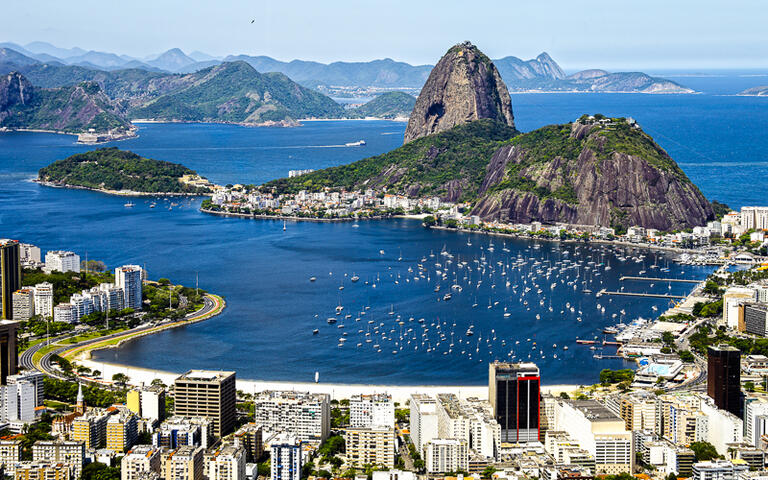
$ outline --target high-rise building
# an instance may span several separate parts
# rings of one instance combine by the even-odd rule
[[[173,416],[164,421],[155,431],[152,436],[154,446],[169,449],[175,449],[182,446],[191,446],[200,447],[207,449],[212,442],[212,419],[205,417],[189,417]]]
[[[255,463],[260,459],[264,452],[263,439],[263,430],[262,426],[254,423],[249,423],[241,427],[234,435],[234,445],[244,450],[246,454],[246,463]]]
[[[377,427],[359,428],[350,428],[346,430],[345,438],[346,448],[346,456],[351,465],[361,467],[365,465],[373,465],[393,468],[395,464],[395,432],[392,427],[382,426]]]
[[[742,408],[740,374],[740,351],[734,347],[728,345],[708,346],[708,367],[707,394],[714,400],[716,407],[730,412],[738,417],[742,417]]]
[[[47,318],[51,318],[53,314],[54,301],[53,286],[50,282],[44,282],[37,284],[33,287],[34,293],[34,306],[35,314]]]
[[[20,260],[22,264],[27,265],[36,266],[41,263],[41,252],[40,248],[34,245],[28,244],[20,243]]]
[[[72,425],[71,439],[84,442],[86,449],[94,448],[98,449],[103,447],[105,443],[107,422],[109,418],[110,414],[104,410],[98,409],[93,409],[88,411],[83,415],[74,419]]]
[[[12,298],[13,321],[26,321],[35,315],[34,289],[30,288],[22,288],[13,293]]]
[[[116,286],[122,289],[124,294],[124,302],[126,308],[132,308],[137,311],[142,309],[142,268],[137,265],[126,265],[115,269],[115,281]]]
[[[495,418],[501,427],[501,442],[506,443],[523,443],[539,441],[540,393],[540,375],[538,367],[532,363],[515,363],[495,362],[489,365],[489,397]]]
[[[17,374],[18,369],[17,336],[17,331],[18,323],[8,320],[0,320],[0,385],[6,385],[8,376]]]
[[[0,420],[7,422],[22,422],[27,423],[35,421],[37,417],[37,408],[43,404],[43,374],[39,372],[25,372],[25,373],[8,376],[6,380],[6,385],[0,386]]]
[[[193,417],[200,416],[210,418],[213,424],[213,432],[215,436],[220,438],[230,433],[234,428],[236,417],[236,387],[235,372],[191,370],[175,380],[175,415]]]
[[[161,450],[148,445],[137,445],[127,452],[121,461],[121,480],[140,480],[148,473],[152,472],[160,474],[162,461]]]
[[[468,447],[466,443],[457,439],[435,439],[426,443],[424,456],[426,469],[428,473],[433,474],[468,470]]]
[[[21,280],[21,268],[19,242],[15,240],[4,239],[0,239],[0,301],[2,304],[0,319],[11,320],[13,316],[12,294],[22,287]]]
[[[245,480],[245,473],[246,463],[244,451],[232,445],[226,445],[219,448],[208,456],[206,468],[208,480]]]
[[[165,480],[203,480],[204,476],[204,451],[202,447],[184,446],[165,452],[163,457],[161,477]]]
[[[261,424],[266,432],[273,433],[289,433],[295,436],[301,441],[319,444],[328,437],[330,430],[330,402],[329,395],[290,391],[265,391],[256,395],[254,399],[255,423]]]
[[[410,398],[410,426],[411,438],[418,451],[421,451],[426,443],[433,439],[438,438],[439,434],[438,430],[439,422],[437,410],[437,402],[430,396],[423,394],[412,394]]]
[[[286,435],[282,435],[271,443],[270,449],[271,471],[270,480],[300,480],[303,465],[301,441],[294,437]]]
[[[21,461],[21,440],[15,439],[10,439],[8,440],[0,440],[0,465],[3,465],[4,470],[4,474],[13,476],[15,473],[14,465]]]
[[[135,414],[142,418],[147,419],[153,422],[162,421],[165,417],[165,393],[162,387],[144,387],[132,390],[127,393],[126,406]]]
[[[64,273],[71,272],[80,272],[80,256],[70,251],[47,251],[45,258],[45,265],[44,270],[49,273],[55,271]]]
[[[74,480],[71,466],[62,463],[46,462],[36,462],[19,462],[15,467],[15,480]]]
[[[80,478],[85,459],[85,450],[84,443],[79,441],[51,440],[38,440],[32,446],[33,461],[55,463],[63,463],[72,467],[74,478]]]
[[[123,409],[114,414],[107,420],[106,429],[106,448],[117,453],[122,453],[126,451],[135,444],[138,437],[138,424],[137,417],[125,407]]]
[[[390,394],[373,394],[371,395],[353,395],[350,400],[350,426],[354,428],[387,427],[394,428],[395,418],[395,414],[394,403]]]

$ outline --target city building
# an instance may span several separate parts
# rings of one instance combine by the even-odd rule
[[[71,466],[61,463],[38,462],[19,462],[14,467],[15,473],[14,480],[76,480],[73,475]]]
[[[15,240],[4,239],[0,239],[0,301],[1,305],[0,312],[1,314],[0,319],[7,320],[13,319],[13,308],[12,297],[13,293],[22,287],[21,280],[21,268],[19,242]]]
[[[203,447],[183,446],[170,450],[163,454],[161,476],[165,480],[204,480],[204,452]]]
[[[714,400],[716,407],[728,411],[739,417],[742,417],[740,371],[740,351],[734,347],[726,345],[708,346],[708,363],[707,394]]]
[[[72,423],[71,440],[83,441],[86,449],[94,449],[102,448],[105,444],[107,423],[110,413],[102,409],[90,409],[84,414],[74,419]]]
[[[142,290],[143,286],[142,279],[143,274],[141,266],[136,265],[125,265],[115,269],[115,282],[116,286],[123,290],[125,308],[131,308],[137,311],[142,310]]]
[[[19,427],[12,430],[19,430],[24,423],[30,423],[36,420],[39,407],[43,405],[43,373],[34,371],[8,376],[5,385],[0,386],[0,420],[11,423],[20,422]]]
[[[206,466],[207,476],[207,480],[245,480],[245,476],[246,460],[244,451],[232,445],[226,445],[219,448],[208,457]]]
[[[556,430],[566,432],[580,447],[588,452],[595,460],[596,473],[613,475],[632,472],[634,465],[634,456],[632,432],[626,431],[624,420],[608,410],[605,406],[593,400],[585,400],[577,401],[561,400],[556,403],[555,422]]]
[[[532,363],[516,363],[494,362],[489,365],[489,398],[493,411],[494,417],[501,427],[501,443],[523,443],[539,441],[539,429],[540,375],[538,367]]]
[[[15,439],[0,439],[0,465],[3,467],[5,474],[12,476],[16,473],[14,468],[17,463],[21,461],[21,440]]]
[[[438,438],[439,434],[438,428],[439,422],[437,411],[437,402],[430,396],[423,394],[412,394],[410,398],[410,435],[416,449],[421,453],[426,443],[434,439]]]
[[[30,244],[20,243],[19,247],[20,249],[20,260],[23,265],[26,265],[36,267],[41,263],[41,251],[39,247]]]
[[[15,375],[18,370],[17,337],[17,333],[18,323],[10,320],[0,320],[0,385],[6,385],[8,376]]]
[[[22,288],[13,293],[12,298],[13,321],[26,321],[35,315],[35,311],[34,290],[31,288]]]
[[[63,273],[80,271],[80,256],[70,251],[47,251],[45,258],[45,265],[44,270],[48,273],[56,271]]]
[[[206,450],[212,443],[213,436],[212,419],[205,417],[190,417],[172,416],[163,422],[155,431],[152,435],[153,442],[153,446],[158,447],[163,447],[167,449],[174,449],[184,446],[189,446],[202,447]]]
[[[126,451],[136,443],[138,436],[138,421],[136,416],[129,410],[123,407],[114,414],[109,417],[106,424],[106,448],[117,453],[122,453]]]
[[[753,229],[756,230],[768,230],[768,207],[742,207],[740,211],[740,222],[744,231]]]
[[[219,438],[230,433],[234,428],[236,417],[236,397],[235,372],[191,370],[175,380],[175,414],[179,416],[194,417],[202,416],[211,419],[213,434]]]
[[[33,444],[32,449],[33,461],[38,462],[43,462],[56,464],[61,463],[70,466],[73,474],[73,478],[79,479],[85,462],[85,447],[83,442],[79,441],[51,440],[38,440]]]
[[[346,451],[346,455],[349,463],[354,466],[361,467],[365,465],[370,465],[393,468],[395,464],[395,430],[391,427],[381,426],[379,427],[355,428],[348,428],[345,433]]]
[[[393,401],[391,395],[387,394],[374,394],[370,395],[352,395],[349,406],[350,412],[350,426],[354,428],[367,428],[380,426],[394,428],[395,424],[395,410]]]
[[[451,438],[466,442],[471,452],[482,457],[495,459],[500,449],[501,439],[501,427],[493,417],[489,403],[473,398],[461,401],[455,394],[437,394],[438,432],[438,438]]]
[[[746,302],[750,302],[755,300],[755,292],[752,288],[736,287],[728,287],[723,296],[723,311],[722,324],[733,330],[738,330],[740,322],[740,305]]]
[[[270,480],[300,480],[303,465],[302,450],[302,443],[297,437],[286,435],[281,435],[270,444]]]
[[[737,416],[726,410],[718,408],[710,398],[705,397],[701,403],[701,412],[706,421],[706,432],[697,432],[699,437],[704,439],[715,447],[718,452],[726,452],[731,444],[743,442],[743,432],[744,428],[742,418]]]
[[[163,388],[159,386],[157,387],[143,387],[129,391],[126,396],[126,405],[128,409],[141,418],[155,422],[162,421],[165,416],[165,392]]]
[[[130,449],[121,460],[121,480],[144,480],[146,474],[153,472],[157,474],[161,473],[162,459],[161,450],[148,445],[138,445]]]
[[[263,434],[263,430],[262,426],[254,423],[250,423],[243,426],[235,432],[233,439],[235,447],[243,449],[246,455],[246,463],[255,463],[261,458],[264,453]]]
[[[74,323],[78,320],[76,308],[70,303],[61,303],[63,304],[56,305],[53,309],[53,321],[58,322]]]
[[[457,439],[433,439],[426,443],[424,456],[425,466],[428,473],[432,474],[461,471],[467,471],[469,458],[468,447],[466,443]]]
[[[745,303],[740,307],[739,318],[743,318],[743,322],[744,328],[739,330],[758,336],[765,337],[768,329],[768,304],[762,303]]]
[[[748,466],[745,464],[736,465],[730,461],[722,460],[711,460],[713,461],[700,462],[693,464],[691,480],[738,480],[740,472],[745,472],[749,470]]]
[[[284,391],[264,391],[255,395],[254,399],[255,423],[262,425],[265,432],[273,433],[289,433],[295,436],[302,442],[321,443],[329,436],[330,428],[330,400],[328,394],[315,394],[306,392]]]
[[[372,480],[417,480],[417,474],[413,472],[394,469],[391,469],[387,471],[381,470],[374,470],[372,476]]]
[[[761,439],[764,435],[768,435],[768,398],[761,396],[749,396],[745,399],[744,414],[744,441],[750,445],[756,447],[761,447]]]
[[[45,318],[53,318],[54,299],[53,286],[50,282],[44,282],[37,284],[33,287],[34,293],[34,308],[35,314]]]

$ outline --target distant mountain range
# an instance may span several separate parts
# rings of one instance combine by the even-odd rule
[[[10,49],[26,57],[25,62],[32,60],[41,64],[84,68],[108,71],[126,69],[136,69],[164,73],[191,73],[225,62],[244,61],[261,73],[278,72],[286,75],[295,82],[333,96],[367,95],[393,89],[411,89],[409,93],[418,93],[433,66],[429,65],[412,65],[387,58],[365,62],[335,62],[328,64],[305,60],[280,61],[267,56],[231,55],[219,58],[200,52],[186,54],[176,47],[158,55],[142,59],[106,52],[88,51],[78,48],[65,49],[43,42],[34,42],[23,46],[10,42],[0,43],[0,48]],[[511,56],[493,60],[510,92],[545,91],[578,92],[694,93],[693,91],[675,82],[637,72],[624,72],[612,73],[598,69],[587,70],[567,76],[557,63],[545,52],[534,59],[524,60]],[[16,69],[19,62],[7,61],[0,57],[0,74]],[[72,69],[75,76],[83,74]]]
[[[738,95],[747,96],[768,96],[768,84],[763,86],[758,86],[747,89],[739,93]]]

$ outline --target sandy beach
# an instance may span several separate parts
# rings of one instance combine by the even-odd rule
[[[396,385],[356,384],[322,383],[322,377],[319,383],[279,381],[250,380],[237,378],[237,389],[247,393],[252,393],[267,390],[285,390],[306,391],[314,393],[327,393],[334,399],[338,400],[348,398],[355,394],[388,393],[392,395],[394,401],[402,404],[406,403],[411,394],[420,393],[434,395],[438,393],[453,393],[462,398],[476,397],[487,400],[488,390],[487,385],[466,386]],[[111,379],[114,374],[121,373],[129,377],[129,385],[148,385],[155,379],[160,379],[167,385],[173,384],[174,379],[184,372],[174,372],[155,370],[83,359],[78,359],[78,363],[91,369],[100,371],[103,379]],[[572,392],[577,389],[578,385],[542,385],[542,391],[557,394],[561,392]]]

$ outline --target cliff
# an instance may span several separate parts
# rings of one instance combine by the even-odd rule
[[[456,126],[478,119],[493,119],[514,128],[514,120],[509,93],[493,62],[471,43],[466,42],[450,48],[432,70],[417,100],[407,126],[404,138],[404,144],[421,137],[448,130]]]
[[[697,188],[663,149],[659,146],[631,120],[583,116],[579,121],[569,124],[548,126],[515,138],[495,152],[487,168],[473,213],[484,219],[515,223],[545,222],[624,227],[635,225],[662,230],[680,229],[704,224],[714,218],[712,207]]]

